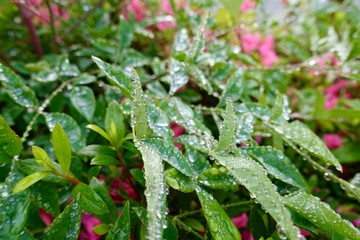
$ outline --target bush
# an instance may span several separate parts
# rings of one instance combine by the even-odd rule
[[[0,202],[0,235],[2,239],[264,239],[360,239],[359,224],[360,176],[358,172],[360,131],[359,72],[359,8],[350,1],[339,3],[335,1],[292,1],[285,3],[281,12],[273,15],[266,11],[267,1],[173,1],[140,0],[122,1],[27,1],[2,2],[0,44],[3,48],[0,65],[1,99],[0,134],[1,191]]]

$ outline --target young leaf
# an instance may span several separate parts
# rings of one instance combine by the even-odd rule
[[[100,165],[104,166],[115,165],[120,165],[120,161],[115,158],[111,156],[105,155],[98,155],[94,158],[92,159],[90,165]]]
[[[193,177],[194,173],[194,172],[189,164],[181,153],[178,148],[177,148],[170,142],[158,139],[152,138],[148,138],[150,139],[142,139],[141,143],[159,154],[161,158],[167,162],[172,166],[187,176]]]
[[[360,231],[354,227],[351,223],[347,221],[342,219],[340,215],[330,208],[330,206],[325,203],[320,201],[320,199],[304,192],[297,192],[292,194],[288,195],[283,198],[286,206],[290,208],[308,220],[322,231],[327,234],[330,239],[334,235],[340,237],[337,239],[360,239]]]
[[[70,203],[60,215],[56,217],[50,226],[49,231],[49,240],[65,240],[63,239],[71,240],[77,240],[80,232],[81,222],[81,209],[79,201],[80,196],[78,196]]]
[[[134,98],[132,102],[132,107],[131,122],[133,130],[134,139],[139,140],[145,138],[147,135],[148,128],[147,119],[146,101],[145,100],[144,95],[139,77],[136,72],[134,68],[133,71],[133,80],[134,90],[132,94]]]
[[[229,217],[219,204],[213,197],[213,196],[208,193],[200,187],[196,187],[196,192],[198,196],[207,222],[212,235],[215,240],[230,239],[237,240],[235,239],[241,240],[240,234],[235,226]]]
[[[13,190],[13,194],[16,194],[26,189],[32,185],[39,181],[50,174],[52,173],[50,172],[36,172],[32,174],[27,176],[21,180],[17,183]]]
[[[66,133],[68,137],[71,144],[71,146],[74,151],[78,151],[82,149],[85,145],[85,142],[83,137],[81,131],[80,127],[74,119],[68,115],[61,113],[56,112],[54,113],[46,113],[45,116],[46,121],[48,128],[52,131],[56,124],[59,123],[62,127]]]
[[[112,139],[118,144],[119,144],[123,138],[125,134],[125,130],[124,119],[122,111],[120,105],[115,101],[111,101],[113,102],[110,102],[107,109],[106,108],[105,123],[105,129],[109,134],[111,131],[111,125],[112,121],[114,123],[116,128],[116,132],[111,134],[111,136],[112,136],[116,135],[117,139]]]
[[[13,158],[13,157],[17,155],[21,152],[22,148],[22,143],[20,139],[16,134],[9,126],[3,117],[0,114],[0,127],[1,131],[0,136],[0,162],[1,164],[5,163],[9,163]]]
[[[12,70],[0,63],[0,81],[5,89],[9,95],[15,102],[24,107],[33,107],[37,105],[37,99],[35,94],[32,90],[32,89],[25,85],[19,76],[15,74]]]
[[[107,77],[110,83],[115,86],[119,88],[125,96],[131,99],[132,99],[132,97],[131,92],[133,88],[130,79],[120,70],[96,57],[92,56],[93,61],[94,61],[99,68]]]
[[[70,99],[72,104],[79,113],[83,116],[84,116],[87,121],[92,122],[92,119],[95,112],[96,105],[96,101],[94,93],[92,89],[86,86],[77,86],[72,89],[70,93]]]
[[[284,124],[281,126],[274,126],[274,130],[278,132],[285,140],[289,140],[300,146],[307,151],[312,154],[322,159],[325,163],[333,165],[340,171],[342,171],[341,165],[339,162],[318,136],[314,133],[304,124],[298,121],[296,121],[289,124]]]
[[[110,230],[106,237],[106,240],[129,240],[130,238],[131,221],[130,220],[130,210],[129,203],[127,200],[120,216],[117,220],[113,227]]]
[[[110,137],[107,132],[106,133],[103,129],[96,125],[92,124],[89,124],[85,127],[92,130],[96,132],[102,136],[103,137],[110,142],[112,142]]]
[[[306,190],[308,187],[305,180],[299,171],[293,163],[280,151],[274,148],[268,146],[266,147],[249,147],[243,150],[252,156],[262,164],[268,172],[271,175],[280,180],[284,182],[302,189]]]
[[[171,77],[169,94],[171,95],[175,94],[177,90],[184,86],[188,81],[189,80],[189,76],[186,70],[185,63],[179,61],[175,59],[171,58],[170,63],[170,75]]]
[[[80,183],[76,185],[76,186],[73,190],[72,195],[75,197],[79,195],[80,193],[80,202],[81,206],[85,211],[90,213],[94,215],[95,216],[99,216],[110,213],[109,212],[109,210],[106,205],[102,198],[90,187],[84,183]]]
[[[232,102],[230,98],[228,98],[226,107],[225,111],[225,115],[224,119],[220,132],[219,142],[217,147],[214,151],[220,151],[225,150],[230,146],[234,139],[235,133],[235,116],[233,107]]]
[[[230,155],[223,155],[215,154],[213,157],[219,161],[238,181],[248,189],[252,197],[258,201],[262,206],[275,220],[284,230],[290,240],[297,240],[297,235],[294,230],[290,215],[276,190],[275,187],[266,175],[262,166],[251,159]]]
[[[70,169],[72,153],[71,146],[68,138],[65,132],[59,123],[56,123],[52,133],[52,142],[55,154],[56,157],[59,163],[63,170],[67,173],[69,173]]]
[[[161,157],[154,149],[144,144],[144,146],[141,142],[138,146],[139,151],[141,152],[144,165],[146,184],[145,196],[147,203],[147,235],[148,239],[154,239],[154,240],[163,238],[163,227],[165,220],[166,198],[166,189],[164,168]]]

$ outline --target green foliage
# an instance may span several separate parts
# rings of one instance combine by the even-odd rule
[[[9,163],[13,158],[14,157],[21,152],[22,148],[22,143],[20,139],[16,134],[9,126],[3,117],[0,114],[0,127],[1,131],[0,150],[0,162],[4,164],[5,163]]]

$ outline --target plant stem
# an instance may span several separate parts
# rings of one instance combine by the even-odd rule
[[[53,35],[53,37],[55,45],[56,51],[57,49],[58,44],[60,44],[61,40],[62,39],[58,36],[57,31],[55,24],[55,18],[50,1],[51,0],[46,0],[46,4],[49,12],[50,18],[50,24]]]

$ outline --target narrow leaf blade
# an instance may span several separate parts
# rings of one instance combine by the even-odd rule
[[[21,180],[17,183],[13,190],[13,194],[19,193],[20,192],[26,189],[32,185],[39,181],[50,174],[52,172],[36,172],[32,174],[27,176]]]
[[[222,126],[220,130],[220,134],[219,141],[218,145],[215,151],[220,151],[225,150],[230,146],[234,139],[235,135],[235,115],[231,99],[229,98],[228,97],[226,107],[224,120]]]
[[[0,163],[8,163],[12,160],[14,156],[18,155],[21,152],[22,148],[22,143],[20,139],[16,134],[9,126],[3,117],[0,114],[0,130],[1,128],[0,137]]]
[[[119,218],[118,218],[116,222],[109,232],[106,237],[106,240],[129,240],[130,238],[131,221],[130,220],[130,211],[129,202],[126,202],[126,203]]]
[[[70,169],[72,153],[71,146],[70,142],[65,132],[59,123],[57,123],[54,128],[52,134],[52,142],[54,149],[55,155],[60,165],[64,171],[68,173]]]

